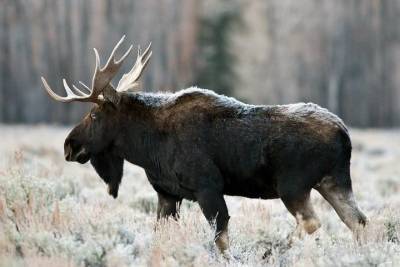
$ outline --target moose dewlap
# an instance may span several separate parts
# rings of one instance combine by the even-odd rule
[[[107,183],[109,192],[113,197],[117,197],[125,160],[144,169],[150,182],[158,195],[157,219],[172,216],[178,220],[178,209],[182,199],[197,201],[209,223],[216,222],[216,243],[221,252],[228,248],[228,223],[229,217],[224,195],[231,195],[267,199],[280,198],[299,224],[294,232],[305,231],[310,234],[319,228],[320,224],[310,201],[310,191],[315,188],[333,207],[345,224],[354,232],[366,223],[366,218],[357,206],[353,196],[350,174],[351,141],[344,123],[335,115],[315,104],[299,104],[270,106],[245,104],[229,97],[219,95],[209,90],[190,88],[174,93],[161,93],[127,92],[135,87],[151,56],[150,46],[142,53],[138,53],[136,62],[130,71],[123,75],[116,88],[110,83],[129,54],[133,46],[117,61],[114,54],[123,41],[124,36],[114,48],[105,66],[101,69],[99,55],[95,49],[96,65],[91,87],[82,84],[85,89],[79,89],[75,86],[70,87],[65,80],[63,81],[67,96],[62,97],[53,92],[43,77],[42,81],[48,94],[57,101],[66,102],[78,101],[96,103],[91,111],[69,134],[64,145],[66,160],[83,163],[90,161],[101,178]]]

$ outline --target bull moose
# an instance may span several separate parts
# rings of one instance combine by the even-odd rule
[[[122,76],[116,88],[110,82],[132,50],[132,45],[119,60],[115,60],[115,54],[125,35],[114,48],[105,66],[101,69],[98,51],[94,48],[96,65],[91,88],[81,83],[85,90],[69,85],[63,80],[67,96],[63,97],[55,94],[42,76],[45,91],[55,100],[66,103],[75,101],[95,103],[94,107],[69,134],[64,143],[65,159],[83,164],[90,161],[97,173],[108,185],[108,192],[116,199],[123,172],[124,160],[144,168],[149,181],[158,195],[157,219],[173,216],[178,220],[179,206],[183,199],[197,201],[207,220],[216,224],[215,243],[222,252],[228,248],[228,210],[223,195],[267,199],[280,198],[297,222],[296,230],[311,234],[321,226],[310,201],[310,190],[315,189],[331,204],[343,222],[354,232],[366,223],[366,218],[357,205],[353,195],[350,173],[351,143],[348,131],[342,120],[317,104],[303,103],[284,105],[249,105],[230,97],[219,95],[209,90],[191,88],[172,93],[147,93],[134,90],[140,77],[152,54],[150,44],[142,54],[139,49],[136,61],[131,70]]]

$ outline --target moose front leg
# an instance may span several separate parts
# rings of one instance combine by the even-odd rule
[[[216,221],[216,227],[215,242],[219,250],[223,253],[229,248],[228,227],[228,222],[230,217],[228,214],[228,210],[222,193],[211,191],[204,191],[197,194],[197,200],[206,218],[211,225]]]
[[[175,219],[179,219],[179,209],[182,199],[166,194],[158,192],[158,199],[157,216],[157,220],[169,218],[167,217],[171,216]]]

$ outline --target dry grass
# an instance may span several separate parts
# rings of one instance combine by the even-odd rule
[[[324,226],[315,234],[295,242],[291,248],[287,248],[285,238],[294,228],[295,222],[278,200],[266,201],[227,197],[231,218],[229,231],[231,238],[231,258],[229,262],[217,253],[212,241],[213,233],[204,219],[198,206],[194,203],[184,201],[179,222],[171,221],[159,225],[155,231],[156,196],[141,169],[127,163],[119,197],[116,201],[107,194],[106,187],[90,166],[64,162],[62,147],[68,129],[51,127],[0,126],[0,266],[227,266],[259,266],[263,265],[298,266],[396,266],[400,265],[400,168],[400,131],[352,131],[354,150],[352,165],[353,182],[359,205],[371,220],[360,244],[356,243],[349,232],[330,207],[319,195],[313,193],[313,202]],[[265,250],[271,251],[268,259],[262,260]]]

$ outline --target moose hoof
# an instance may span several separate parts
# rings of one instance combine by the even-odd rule
[[[221,253],[224,254],[229,247],[229,238],[227,232],[228,231],[224,231],[220,233],[215,240],[216,245]]]

